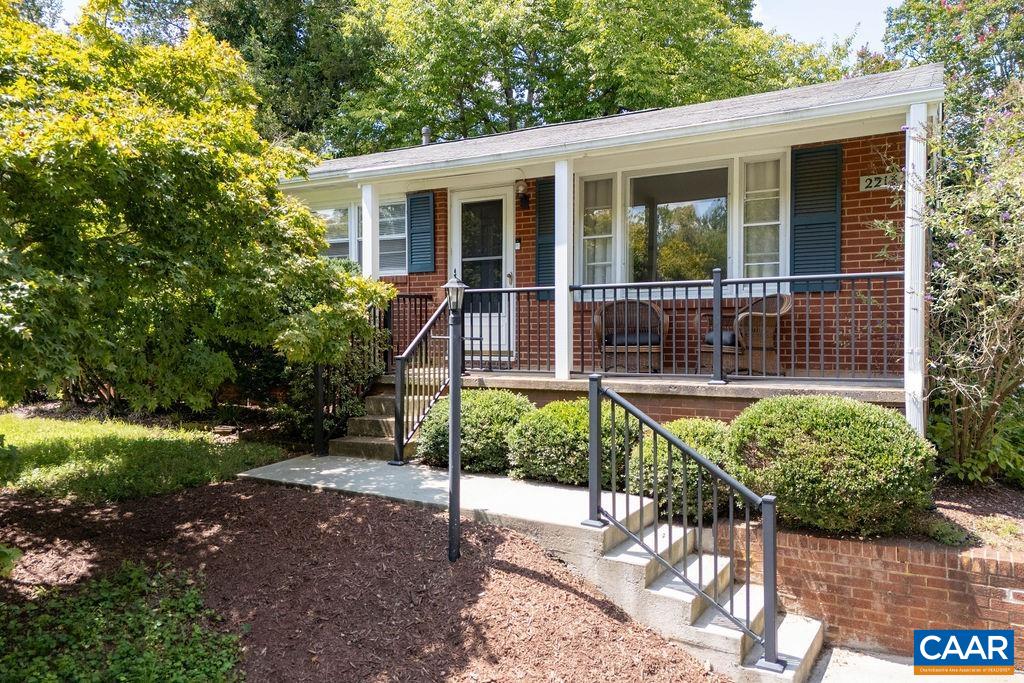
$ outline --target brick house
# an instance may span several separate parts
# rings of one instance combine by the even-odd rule
[[[728,419],[754,399],[780,393],[835,393],[899,407],[920,432],[925,421],[924,304],[926,245],[918,216],[924,200],[918,182],[927,164],[923,129],[940,115],[944,81],[940,66],[930,66],[700,104],[552,125],[322,162],[304,178],[284,181],[283,187],[328,218],[330,255],[359,261],[364,275],[393,282],[401,292],[388,317],[395,357],[404,357],[398,381],[421,383],[416,392],[437,396],[444,386],[430,379],[431,337],[443,334],[442,285],[455,272],[470,285],[464,315],[466,386],[502,386],[529,393],[538,403],[584,392],[588,373],[597,372],[657,419],[700,414]],[[406,348],[427,323],[435,328],[413,349]],[[903,235],[888,235],[876,222],[891,221]]]

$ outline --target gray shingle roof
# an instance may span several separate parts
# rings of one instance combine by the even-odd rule
[[[660,131],[686,131],[734,121],[739,128],[746,121],[753,125],[763,118],[838,107],[847,104],[881,101],[897,96],[936,91],[943,87],[942,65],[931,64],[887,73],[673,108],[648,110],[620,115],[524,129],[505,133],[393,150],[385,152],[325,161],[310,170],[310,177],[357,174],[392,173],[424,166],[489,160],[502,155],[518,158],[528,155],[538,155],[574,145],[607,142]]]

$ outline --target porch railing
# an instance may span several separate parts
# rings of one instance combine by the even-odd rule
[[[724,279],[718,269],[710,280],[574,286],[574,321],[577,343],[573,368],[575,372],[632,375],[654,374],[700,376],[721,382],[730,378],[779,377],[824,379],[889,380],[902,376],[903,324],[903,273],[898,271],[871,273]]]
[[[445,391],[450,381],[448,365],[447,332],[447,302],[443,302],[432,314],[403,352],[394,358],[395,389],[395,463],[404,463],[404,450],[431,408]]]
[[[593,374],[589,382],[589,510],[584,524],[591,526],[613,526],[639,546],[667,571],[691,590],[696,596],[764,649],[758,666],[781,673],[786,665],[777,652],[776,502],[773,495],[759,496],[611,389],[602,386],[600,375]],[[763,593],[763,609],[759,609],[752,588],[751,563],[752,513],[760,513],[763,559],[760,577]],[[744,547],[742,575],[736,572],[737,542]],[[719,552],[720,533],[727,552]],[[631,500],[636,513],[631,517]],[[601,500],[610,502],[610,510]]]
[[[430,318],[435,308],[433,295],[423,294],[400,293],[391,303],[381,319],[381,326],[388,331],[390,339],[385,360],[386,372],[392,372],[394,368],[394,358],[405,350]]]
[[[552,373],[554,368],[554,287],[515,287],[490,289],[468,289],[465,294],[463,309],[464,349],[464,369],[470,371],[507,371]]]

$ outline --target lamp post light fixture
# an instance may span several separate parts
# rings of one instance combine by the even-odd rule
[[[461,379],[463,346],[462,339],[462,307],[467,285],[454,275],[444,286],[445,294],[449,309],[449,329],[448,333],[449,353],[449,452],[448,560],[453,562],[460,557],[460,504],[461,442]]]

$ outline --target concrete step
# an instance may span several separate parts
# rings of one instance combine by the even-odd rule
[[[349,436],[359,436],[382,437],[393,438],[395,433],[395,421],[394,417],[385,417],[377,415],[369,415],[365,416],[348,418],[347,427]]]
[[[667,570],[636,596],[634,609],[631,613],[636,620],[650,627],[667,638],[690,644],[700,640],[701,634],[693,625],[707,606],[707,599],[698,594],[673,572]],[[709,595],[724,593],[729,582],[729,561],[720,562],[716,573],[713,558],[706,554],[691,553],[674,565],[677,571],[685,574],[688,580]],[[735,658],[739,660],[738,641],[735,645]],[[731,647],[732,643],[725,643],[725,647]]]
[[[665,566],[657,560],[639,543],[629,538],[605,553],[603,561],[619,564],[623,566],[611,568],[607,571],[620,573],[629,584],[644,588],[649,585],[665,570]],[[652,525],[643,530],[642,538],[644,545],[653,550],[664,560],[673,565],[680,561],[693,548],[695,536],[692,529],[686,530],[681,526],[661,524],[656,527]]]
[[[367,416],[394,417],[395,411],[395,396],[392,394],[374,394],[364,397],[364,403]]]
[[[329,444],[329,455],[356,457],[383,460],[393,460],[395,447],[393,438],[362,436],[347,436],[331,440]],[[405,458],[409,460],[416,452],[416,442],[410,442],[404,449]]]
[[[780,658],[786,661],[786,668],[780,675],[756,668],[756,664],[763,654],[763,649],[759,644],[752,647],[743,661],[743,665],[732,673],[734,680],[744,683],[760,683],[790,681],[794,683],[803,683],[810,676],[814,663],[821,651],[824,639],[824,626],[819,620],[794,614],[780,615],[778,630],[778,651]]]
[[[394,417],[395,411],[395,396],[392,394],[375,394],[364,397],[364,403],[367,416],[378,417]],[[409,396],[406,398],[419,398],[418,405],[422,406],[427,405],[432,397],[424,395],[419,395],[415,397]]]

